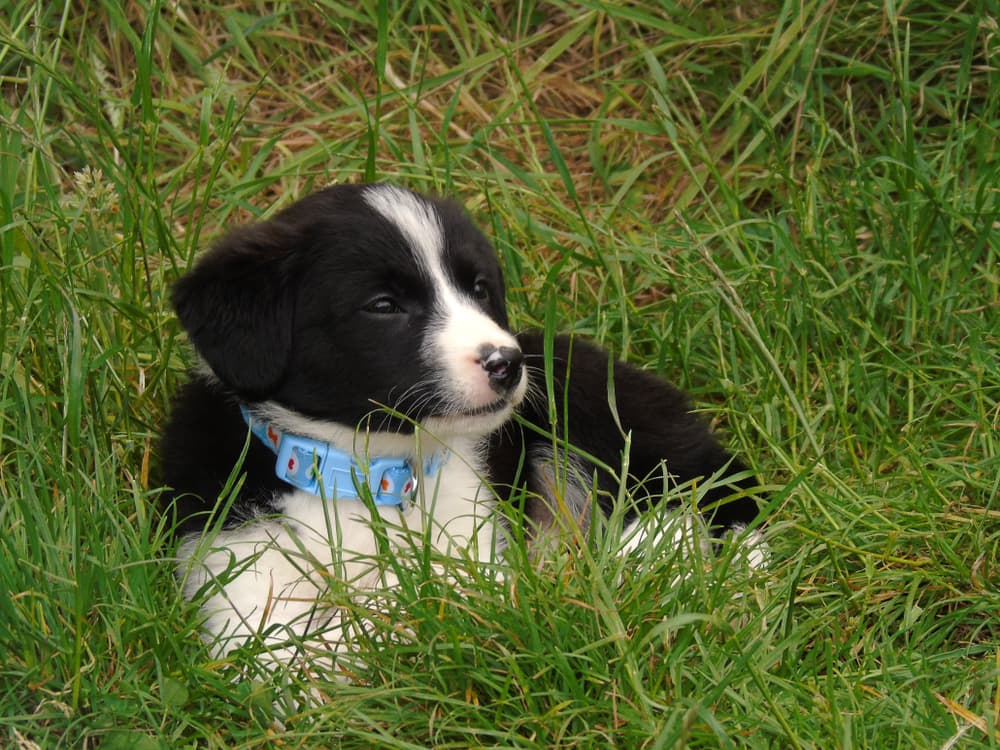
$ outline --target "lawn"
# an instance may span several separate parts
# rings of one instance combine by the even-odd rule
[[[997,749],[1000,743],[1000,9],[995,0],[904,2],[504,2],[362,0],[356,3],[6,2],[0,24],[0,744],[13,748],[497,747]],[[686,559],[665,545],[624,561],[598,540],[536,564],[515,544],[502,579],[460,561],[448,562],[450,583],[430,574],[425,560],[398,561],[401,584],[371,623],[352,679],[338,682],[295,674],[256,678],[250,654],[215,661],[198,636],[197,609],[182,599],[171,572],[172,540],[158,512],[158,432],[192,357],[169,305],[169,286],[224,229],[274,212],[324,184],[376,180],[454,196],[467,206],[501,252],[515,328],[549,327],[586,336],[687,388],[730,446],[758,470],[768,488],[770,565],[753,574],[725,547],[712,559]]]

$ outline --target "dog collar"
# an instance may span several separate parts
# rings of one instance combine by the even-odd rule
[[[397,457],[379,457],[360,462],[351,455],[325,442],[280,431],[273,424],[253,415],[245,405],[240,405],[241,414],[255,436],[276,454],[275,473],[280,480],[296,488],[325,499],[356,499],[360,497],[356,483],[367,486],[376,505],[405,507],[415,495],[419,479],[409,459]],[[446,458],[447,453],[433,456],[423,462],[423,475],[429,477],[437,473]]]

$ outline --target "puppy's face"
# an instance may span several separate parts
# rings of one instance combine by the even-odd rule
[[[236,231],[211,250],[174,288],[174,306],[196,349],[218,379],[246,401],[280,407],[313,419],[354,428],[372,416],[366,427],[377,431],[408,432],[417,421],[436,434],[485,434],[503,422],[524,395],[526,380],[517,343],[508,332],[502,277],[493,248],[459,207],[386,185],[333,187],[302,200],[269,221]]]

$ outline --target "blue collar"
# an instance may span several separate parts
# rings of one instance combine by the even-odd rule
[[[376,505],[405,507],[416,493],[419,477],[409,459],[397,457],[378,457],[359,462],[353,456],[319,440],[281,432],[272,424],[252,415],[246,406],[241,404],[239,410],[255,436],[276,454],[275,474],[280,480],[296,488],[326,499],[356,499],[360,497],[357,488],[366,484]],[[440,468],[448,454],[436,454],[424,461],[422,474],[428,477],[433,476]]]

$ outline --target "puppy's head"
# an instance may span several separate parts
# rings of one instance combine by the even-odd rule
[[[382,431],[408,432],[416,422],[439,434],[485,434],[506,420],[527,389],[519,346],[507,330],[503,282],[495,251],[459,206],[387,185],[335,186],[303,199],[269,221],[236,230],[211,249],[173,289],[173,305],[194,346],[217,379],[244,401],[267,404],[318,421],[355,428],[378,407],[387,407],[402,418],[382,412],[369,426]]]

